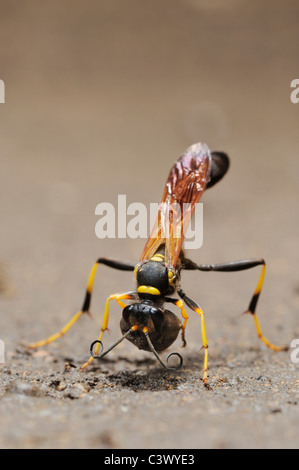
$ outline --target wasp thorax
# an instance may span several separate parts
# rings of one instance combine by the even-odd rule
[[[169,288],[172,284],[174,276],[172,272],[168,270],[164,263],[150,260],[140,265],[136,273],[136,275],[138,286],[150,286],[155,288],[159,290],[162,295],[167,292],[169,292]]]

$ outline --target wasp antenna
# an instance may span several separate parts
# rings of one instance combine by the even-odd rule
[[[181,355],[180,354],[175,352],[168,355],[167,360],[167,364],[169,359],[169,358],[174,355],[178,356],[180,361],[179,365],[176,367],[170,367],[166,364],[164,363],[159,355],[155,349],[151,341],[149,336],[148,329],[144,327],[143,332],[144,333],[150,348],[153,353],[157,359],[158,361],[165,369],[170,370],[176,370],[180,369],[183,363],[183,359]]]
[[[170,353],[167,357],[166,362],[167,360],[167,364],[168,364],[169,358],[172,356],[177,356],[179,359],[179,365],[173,370],[178,370],[182,367],[183,363],[183,359],[181,355],[180,354],[176,352],[174,352]]]
[[[119,344],[132,332],[139,328],[136,326],[134,326],[128,330],[124,335],[111,346],[105,351],[102,354],[103,349],[104,349],[102,341],[97,340],[91,343],[90,348],[90,355],[95,359],[100,359],[104,357],[106,355]],[[93,349],[95,344],[99,344],[101,347],[101,354],[99,355],[93,353]]]
[[[104,348],[103,345],[102,341],[96,340],[92,342],[90,346],[90,355],[94,358],[98,358],[101,356],[95,355],[93,353],[93,349],[96,344],[99,344],[101,348],[101,352],[102,352]]]

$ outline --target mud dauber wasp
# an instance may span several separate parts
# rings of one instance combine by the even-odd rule
[[[180,284],[181,270],[215,271],[226,272],[241,271],[261,265],[262,269],[259,280],[247,310],[253,317],[259,338],[271,349],[275,351],[285,350],[287,348],[274,346],[263,336],[255,310],[264,281],[266,267],[264,259],[250,259],[217,264],[197,264],[186,257],[182,248],[185,230],[181,230],[189,223],[196,204],[206,189],[210,188],[224,176],[229,167],[229,158],[224,152],[211,152],[205,144],[198,143],[189,147],[186,151],[176,162],[170,172],[164,188],[160,206],[164,207],[164,217],[159,213],[137,265],[100,257],[93,266],[88,280],[85,298],[82,308],[64,327],[61,331],[44,340],[29,345],[30,348],[37,348],[50,343],[65,334],[81,316],[89,311],[94,280],[97,268],[100,264],[123,271],[134,271],[138,289],[121,294],[117,293],[109,296],[106,303],[101,331],[98,339],[90,345],[90,359],[81,367],[84,369],[91,364],[94,358],[101,358],[126,338],[140,349],[153,352],[161,365],[167,369],[176,370],[182,365],[182,356],[177,353],[170,353],[165,364],[158,353],[168,348],[176,339],[181,330],[183,345],[186,346],[185,335],[186,326],[189,317],[184,307],[184,303],[193,311],[199,315],[201,322],[202,347],[204,351],[203,382],[207,385],[208,349],[204,313],[198,304],[186,295]],[[108,329],[109,303],[114,299],[123,309],[120,325],[122,335],[120,339],[105,351],[98,354],[102,343],[103,334]],[[163,307],[166,302],[172,304],[180,309],[183,320],[183,324],[175,314]],[[172,355],[179,356],[179,364],[176,368],[167,366],[168,359]],[[182,209],[184,204],[189,204],[189,212],[172,208]],[[177,293],[179,300],[170,296]],[[123,302],[134,301],[128,305]]]

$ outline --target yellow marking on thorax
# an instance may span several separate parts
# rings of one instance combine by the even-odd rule
[[[149,259],[152,261],[160,262],[164,261],[164,257],[165,259],[164,255],[157,253],[159,254],[155,254],[152,258]]]
[[[168,281],[170,286],[173,285],[175,279],[175,275],[174,271],[170,270],[168,270]]]
[[[161,295],[160,291],[154,287],[148,286],[147,286],[141,285],[143,286],[139,286],[137,291],[139,292],[137,293],[141,293],[153,295]]]

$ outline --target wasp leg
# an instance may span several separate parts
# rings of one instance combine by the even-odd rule
[[[231,272],[240,271],[253,268],[260,265],[262,266],[262,269],[259,280],[246,312],[252,314],[254,319],[257,333],[258,337],[263,341],[266,346],[274,351],[284,351],[288,349],[286,346],[277,346],[268,341],[262,333],[258,318],[255,312],[258,301],[264,281],[266,270],[266,265],[264,259],[239,260],[239,261],[230,262],[219,264],[208,264],[198,265],[192,261],[187,258],[184,263],[184,269],[189,270],[214,271],[225,272]]]
[[[194,311],[200,316],[201,322],[202,349],[203,347],[205,350],[204,360],[203,373],[203,381],[205,386],[207,386],[207,380],[208,358],[208,345],[205,326],[204,313],[202,309],[193,300],[188,297],[182,289],[181,288],[178,292],[179,295],[184,301],[189,308]]]
[[[94,279],[98,265],[103,264],[112,268],[120,270],[130,271],[134,271],[134,265],[130,263],[126,263],[112,260],[105,258],[99,258],[94,264],[92,268],[88,279],[86,292],[83,304],[82,309],[74,315],[70,321],[58,332],[47,338],[38,342],[29,344],[28,347],[32,349],[36,349],[49,344],[61,337],[76,323],[83,313],[88,313],[90,305]]]
[[[178,299],[168,298],[170,297],[166,297],[164,298],[165,302],[169,302],[172,303],[178,307],[181,311],[182,316],[184,320],[184,322],[181,327],[182,331],[182,336],[181,334],[183,345],[181,346],[185,347],[187,343],[186,344],[185,335],[185,331],[188,319],[189,319],[189,317],[184,307],[182,300]]]
[[[83,370],[92,363],[94,358],[98,353],[104,332],[108,329],[109,313],[109,302],[112,300],[116,300],[119,305],[124,309],[127,305],[121,300],[133,300],[138,296],[138,292],[127,292],[129,293],[118,294],[118,293],[110,295],[107,299],[104,314],[101,330],[100,334],[98,338],[94,353],[94,355],[91,355],[88,361],[81,366],[81,370]]]

